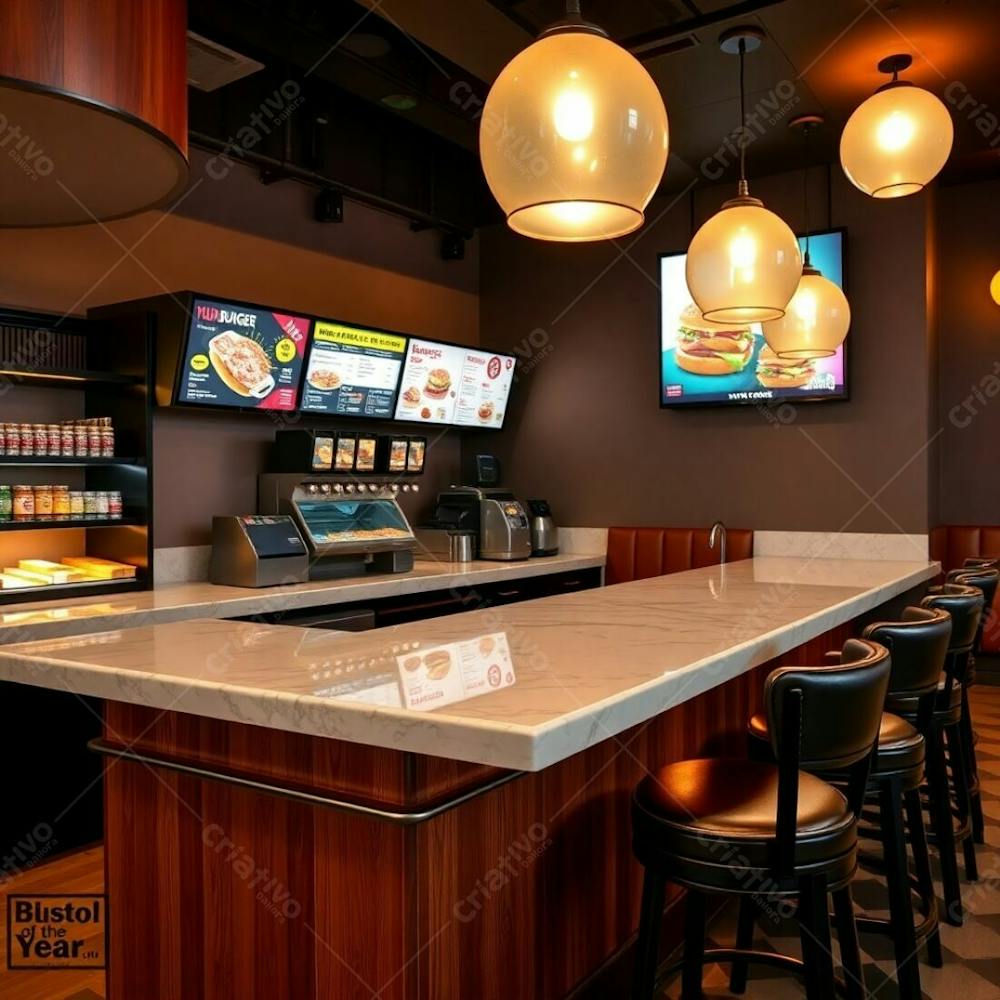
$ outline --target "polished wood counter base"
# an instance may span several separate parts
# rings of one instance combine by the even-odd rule
[[[160,1000],[226,1000],[237,995],[272,1000],[448,1000],[467,997],[532,999],[608,994],[630,963],[628,948],[637,925],[641,872],[630,856],[629,795],[647,767],[690,756],[744,752],[744,721],[758,707],[764,674],[779,662],[817,662],[825,650],[839,647],[850,629],[845,626],[643,724],[537,773],[528,773],[421,824],[402,827],[121,758],[109,758],[106,769],[106,846],[111,925],[110,995],[114,1000],[155,995]],[[415,811],[496,779],[499,773],[488,767],[108,702],[104,743],[175,761],[399,811]]]

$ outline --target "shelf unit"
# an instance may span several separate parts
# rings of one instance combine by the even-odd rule
[[[0,308],[0,384],[7,386],[0,398],[0,421],[7,423],[55,423],[68,419],[111,416],[115,429],[116,457],[0,456],[0,482],[11,485],[62,482],[74,489],[122,491],[124,516],[117,520],[88,518],[0,523],[0,567],[16,565],[16,558],[53,558],[62,555],[91,555],[136,565],[136,578],[0,590],[0,608],[17,603],[146,589],[152,587],[153,567],[151,455],[152,451],[153,337],[151,321],[144,311],[105,315],[100,310],[84,319]]]

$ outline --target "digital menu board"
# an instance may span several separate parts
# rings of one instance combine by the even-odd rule
[[[317,320],[314,326],[302,394],[301,410],[315,413],[376,418],[391,418],[394,412],[400,371],[406,351],[407,337],[388,332],[330,321]]]
[[[395,419],[473,427],[498,428],[502,426],[513,377],[515,359],[511,356],[447,344],[411,338],[403,369]]]
[[[797,401],[843,399],[847,397],[847,376],[845,344],[828,358],[786,360],[777,357],[766,344],[761,323],[723,324],[706,321],[693,301],[686,282],[686,254],[661,254],[660,259],[661,312],[660,349],[660,406],[675,407],[702,404],[765,404],[777,400]],[[843,230],[833,230],[810,235],[810,259],[826,278],[843,288]],[[804,238],[798,240],[804,250]]]
[[[183,403],[210,406],[253,408],[275,411],[290,411],[296,408],[303,359],[311,321],[308,317],[285,314],[235,302],[195,297],[193,301],[176,388],[176,401]]]

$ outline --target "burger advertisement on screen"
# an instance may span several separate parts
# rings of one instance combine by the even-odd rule
[[[776,400],[805,401],[847,398],[845,346],[841,346],[833,356],[808,360],[780,358],[767,344],[760,323],[722,323],[706,320],[687,289],[684,253],[660,255],[660,406],[673,408],[697,405],[765,404]],[[843,230],[833,230],[811,236],[811,256],[814,263],[829,280],[842,286],[843,266]]]

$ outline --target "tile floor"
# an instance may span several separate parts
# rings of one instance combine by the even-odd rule
[[[1000,687],[979,684],[973,690],[972,710],[979,737],[977,753],[986,823],[986,844],[978,848],[979,882],[962,884],[966,912],[965,923],[961,928],[940,924],[945,967],[937,970],[920,961],[921,986],[928,1000],[1000,1000]],[[894,1000],[898,997],[890,939],[866,934],[861,936],[866,988],[871,998]],[[746,1000],[795,1000],[806,995],[799,978],[770,967],[758,966],[751,968]],[[800,955],[797,927],[792,920],[764,927],[759,923],[754,946]],[[877,877],[861,871],[853,887],[856,904],[875,916],[887,916],[885,898]],[[735,939],[735,907],[729,906],[711,926],[709,947],[731,946]],[[708,966],[703,979],[705,997],[727,997],[729,967]],[[673,999],[680,995],[679,977],[668,984],[664,997]],[[937,874],[936,859],[932,846],[932,860]],[[965,874],[959,859],[960,876]]]

